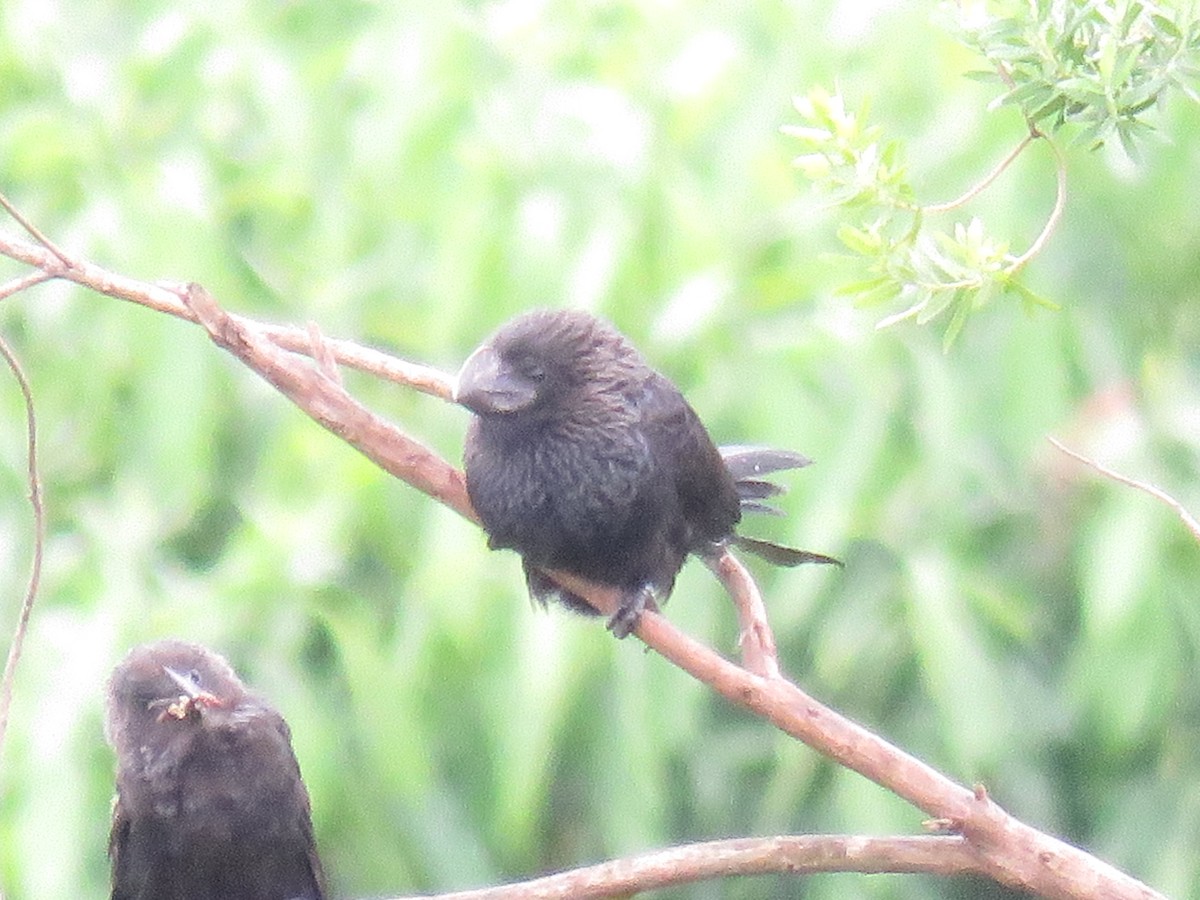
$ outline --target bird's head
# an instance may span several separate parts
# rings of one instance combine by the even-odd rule
[[[640,355],[614,328],[586,312],[571,310],[536,310],[513,319],[488,338],[465,362],[457,377],[454,400],[484,418],[521,416],[529,420],[541,414],[552,415],[563,406],[577,407],[579,403],[620,393],[632,372],[644,368]],[[591,386],[585,397],[579,388],[584,384]]]
[[[143,733],[151,733],[178,726],[182,723],[198,723],[211,711],[236,709],[246,696],[246,688],[223,658],[199,645],[173,640],[166,640],[135,647],[115,669],[109,681],[107,728],[110,740],[115,746],[120,735],[133,730]]]

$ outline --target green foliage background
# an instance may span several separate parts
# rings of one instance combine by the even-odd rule
[[[962,77],[981,63],[931,20],[931,4],[653,2],[287,3],[7,0],[0,8],[0,188],[64,247],[132,277],[201,281],[235,312],[320,328],[451,370],[499,322],[534,305],[585,305],[613,319],[684,390],[718,439],[802,449],[818,464],[789,479],[788,519],[753,523],[758,533],[844,556],[846,572],[758,570],[789,672],[815,694],[963,782],[982,782],[1014,814],[1087,847],[1174,897],[1200,896],[1200,551],[1167,509],[1128,489],[1097,481],[1045,445],[1048,432],[1199,507],[1200,286],[1200,110],[1177,97],[1136,165],[1114,149],[1071,149],[1067,220],[1025,281],[1063,310],[1029,317],[1003,303],[973,318],[949,354],[937,332],[908,324],[881,332],[833,289],[853,276],[837,258],[836,224],[790,166],[791,97],[821,83],[873,101],[873,117],[904,142],[915,184],[929,201],[956,196],[1018,141],[1025,128],[1015,109],[986,112],[993,90]],[[488,553],[480,532],[369,465],[216,350],[195,327],[56,283],[4,302],[0,328],[19,350],[37,391],[50,526],[46,570],[0,770],[0,889],[10,900],[104,895],[112,759],[102,737],[102,681],[128,646],[163,635],[181,635],[216,647],[287,715],[313,800],[317,834],[338,897],[479,886],[689,840],[773,832],[919,832],[921,813],[722,702],[635,643],[614,643],[595,622],[529,610],[515,556]],[[31,551],[19,395],[7,378],[0,389],[0,627],[11,633]],[[845,875],[711,884],[671,897],[1001,897],[983,882]],[[969,210],[1018,247],[1036,235],[1053,201],[1053,166],[1037,145]],[[355,393],[455,460],[467,413],[396,387],[351,376]],[[729,604],[701,566],[688,566],[667,612],[683,627],[730,653],[737,635]]]

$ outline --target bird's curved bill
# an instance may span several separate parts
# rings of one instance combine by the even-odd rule
[[[512,413],[525,408],[531,404],[536,396],[536,385],[530,383],[511,369],[493,348],[485,344],[477,349],[464,363],[457,376],[454,392],[454,400],[479,415]]]
[[[210,692],[203,690],[190,678],[168,666],[163,666],[163,670],[175,683],[189,700],[196,702],[201,702],[207,705],[219,705],[218,698]]]

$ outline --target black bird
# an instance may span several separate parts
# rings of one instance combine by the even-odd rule
[[[476,414],[466,437],[465,466],[468,493],[494,548],[512,548],[521,554],[530,594],[543,604],[554,598],[576,610],[595,613],[589,603],[553,583],[541,570],[558,569],[623,591],[622,603],[608,625],[619,638],[631,633],[642,610],[667,597],[688,553],[712,557],[731,542],[780,565],[839,562],[831,557],[736,535],[742,510],[772,511],[761,501],[782,491],[761,476],[806,465],[810,460],[790,452],[748,447],[717,448],[691,407],[672,382],[649,367],[638,351],[610,325],[582,311],[540,310],[524,314],[502,326],[471,355],[458,374],[455,399]]]
[[[115,669],[108,683],[106,734],[117,755],[116,792],[109,849],[112,871],[112,900],[324,900],[324,879],[314,843],[309,800],[290,741],[290,732],[282,716],[261,698],[248,691],[225,660],[202,646],[173,639],[135,647]]]

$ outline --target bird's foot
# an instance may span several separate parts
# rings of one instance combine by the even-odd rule
[[[655,598],[657,593],[652,585],[646,584],[636,591],[625,594],[617,610],[608,620],[607,627],[617,639],[623,639],[634,631],[644,610],[657,610]]]

